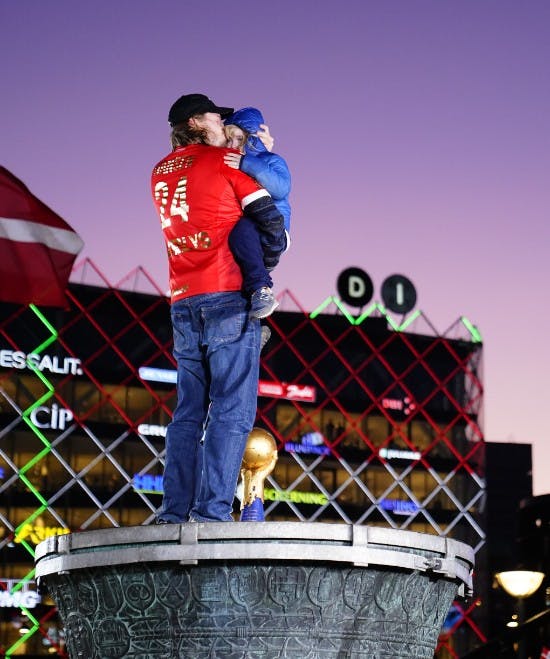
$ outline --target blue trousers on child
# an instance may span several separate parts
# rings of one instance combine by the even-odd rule
[[[285,251],[287,244],[286,234],[283,223],[279,221],[264,223],[261,227],[251,219],[245,216],[238,221],[229,234],[229,246],[233,255],[241,270],[243,278],[243,291],[248,295],[265,286],[271,288],[273,283],[269,273],[277,264],[281,255]]]

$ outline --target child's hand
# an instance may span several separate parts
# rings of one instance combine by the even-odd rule
[[[270,134],[268,126],[264,124],[260,124],[260,130],[257,131],[256,135],[261,141],[264,145],[266,149],[270,152],[272,151],[274,144],[274,138]]]
[[[239,169],[242,156],[241,154],[233,153],[225,153],[224,156],[224,161],[226,165],[235,169]]]

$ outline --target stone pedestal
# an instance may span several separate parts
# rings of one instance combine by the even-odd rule
[[[59,608],[71,658],[96,659],[131,657],[135,659],[339,658],[389,659],[432,658],[440,629],[454,597],[467,595],[472,586],[473,550],[463,543],[430,535],[376,527],[294,522],[249,522],[245,523],[197,523],[109,529],[52,537],[37,546],[36,570],[41,586],[47,588]]]

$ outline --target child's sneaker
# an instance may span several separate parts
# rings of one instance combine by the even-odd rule
[[[276,309],[279,304],[272,292],[271,288],[267,287],[262,287],[253,293],[251,297],[251,306],[250,317],[261,319],[267,317]]]
[[[271,336],[271,332],[270,328],[266,325],[265,324],[261,326],[260,353],[269,340]]]

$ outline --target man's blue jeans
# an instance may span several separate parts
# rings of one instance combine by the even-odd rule
[[[173,303],[171,311],[174,339],[174,355],[177,361],[177,385],[178,403],[167,430],[163,504],[160,518],[169,522],[186,522],[190,516],[199,521],[230,521],[235,490],[246,442],[255,420],[259,371],[260,325],[258,320],[249,318],[248,302],[239,291],[192,296]]]

